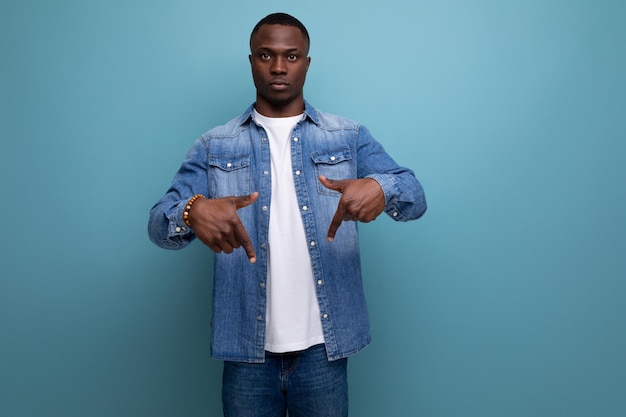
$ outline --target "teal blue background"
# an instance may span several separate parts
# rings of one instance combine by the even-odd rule
[[[295,14],[308,26],[312,37],[312,63],[305,92],[308,100],[321,109],[360,120],[401,164],[412,167],[426,189],[430,210],[420,221],[400,225],[385,217],[361,227],[365,285],[371,312],[373,344],[350,361],[351,415],[361,417],[401,416],[454,417],[626,416],[626,166],[626,2],[616,0],[434,1],[421,0],[281,2],[277,1],[83,1],[3,0],[0,6],[0,177],[2,182],[0,276],[0,415],[8,417],[220,416],[220,363],[208,358],[211,281],[209,251],[197,242],[184,251],[169,252],[152,245],[145,234],[149,208],[165,191],[191,143],[199,134],[239,114],[255,98],[247,59],[249,31],[263,15],[280,10]]]

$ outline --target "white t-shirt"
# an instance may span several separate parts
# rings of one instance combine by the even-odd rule
[[[271,183],[272,187],[269,228],[269,248],[267,294],[265,349],[270,352],[281,353],[302,350],[324,341],[312,270],[304,228],[296,196],[291,157],[291,133],[295,125],[302,119],[303,115],[283,118],[268,118],[255,111],[254,118],[267,132],[270,146],[271,162]]]

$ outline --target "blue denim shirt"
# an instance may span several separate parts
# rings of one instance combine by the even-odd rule
[[[372,178],[379,183],[385,195],[385,212],[395,220],[406,221],[419,218],[426,210],[424,191],[411,170],[398,166],[366,129],[355,122],[319,111],[305,103],[305,117],[291,131],[291,155],[297,198],[308,244],[328,359],[333,360],[345,357],[364,348],[370,341],[369,322],[362,284],[357,222],[343,222],[337,231],[334,242],[327,242],[326,235],[340,198],[340,193],[326,188],[318,181],[319,174],[331,179]],[[266,132],[253,120],[253,105],[243,115],[206,133],[196,140],[166,194],[151,210],[148,230],[151,240],[161,248],[182,249],[194,239],[193,231],[182,221],[182,212],[187,201],[196,194],[202,194],[209,198],[246,195],[258,190],[260,196],[253,204],[237,211],[254,245],[258,261],[251,265],[242,247],[229,254],[215,254],[211,354],[213,358],[233,361],[264,362],[266,295],[269,217],[271,212],[271,185],[270,150]]]

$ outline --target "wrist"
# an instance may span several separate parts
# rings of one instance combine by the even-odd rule
[[[197,199],[202,198],[207,198],[203,195],[201,194],[197,194],[195,195],[189,199],[185,206],[183,213],[183,221],[187,226],[191,227],[191,223],[189,217],[192,206]]]

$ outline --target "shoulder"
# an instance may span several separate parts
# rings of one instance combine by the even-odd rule
[[[357,122],[345,117],[340,116],[330,113],[321,111],[313,107],[306,103],[306,107],[305,111],[310,120],[320,129],[332,131],[333,130],[358,130],[362,126]]]
[[[202,140],[207,140],[223,138],[231,138],[240,135],[243,131],[247,131],[249,128],[249,124],[251,116],[251,106],[241,115],[232,119],[224,124],[215,127],[206,132],[202,136]]]

